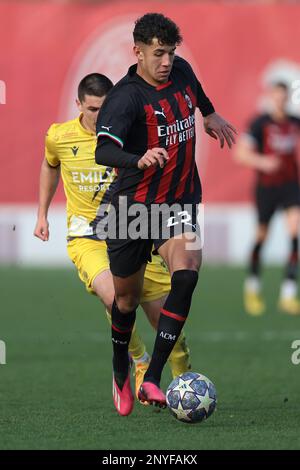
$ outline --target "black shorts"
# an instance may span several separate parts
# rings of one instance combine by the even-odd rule
[[[283,185],[270,187],[266,187],[258,185],[256,188],[255,195],[256,206],[258,214],[259,223],[264,224],[268,224],[271,218],[277,209],[286,209],[290,207],[296,206],[300,206],[300,187],[298,182],[290,182]]]
[[[151,260],[151,254],[157,254],[157,250],[169,239],[182,234],[189,232],[197,233],[200,238],[200,226],[198,222],[198,204],[185,203],[181,201],[171,206],[155,204],[147,208],[141,204],[141,212],[136,211],[138,204],[131,205],[124,210],[122,196],[117,204],[113,204],[114,212],[111,207],[109,212],[110,224],[106,240],[111,271],[113,275],[125,278],[137,272],[142,266]],[[127,218],[123,217],[127,212]],[[112,217],[116,217],[114,223]]]

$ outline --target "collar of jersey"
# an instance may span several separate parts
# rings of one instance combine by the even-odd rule
[[[288,122],[290,116],[287,113],[285,116],[284,120],[279,121],[274,119],[271,114],[270,112],[268,115],[267,113],[267,116],[270,122],[273,124],[281,125],[286,123],[287,122]]]
[[[137,68],[137,64],[134,64],[129,68],[128,73],[129,76],[132,80],[137,81],[148,88],[153,89],[157,91],[159,91],[170,86],[172,83],[171,79],[167,82],[157,86],[154,86],[145,81],[141,76],[136,73]]]
[[[90,136],[96,136],[96,134],[91,131],[87,130],[89,129],[84,128],[81,122],[82,113],[80,113],[80,115],[78,117],[78,125],[81,131],[85,133]]]

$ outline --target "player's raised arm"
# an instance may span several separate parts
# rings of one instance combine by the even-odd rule
[[[55,154],[55,151],[52,145],[52,141],[48,134],[46,141],[46,156],[42,163],[40,172],[39,195],[39,201],[37,219],[36,225],[34,231],[34,236],[35,236],[43,241],[49,241],[49,234],[48,211],[52,200],[57,188],[60,176],[60,164]]]

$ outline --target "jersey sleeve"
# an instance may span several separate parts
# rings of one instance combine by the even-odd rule
[[[244,134],[244,136],[254,147],[259,148],[261,147],[263,136],[263,132],[262,119],[260,118],[255,118],[249,123],[248,128]]]
[[[57,153],[55,137],[55,125],[53,124],[48,130],[46,135],[45,142],[45,157],[49,165],[53,167],[56,167],[60,165],[60,161],[58,156]]]
[[[205,93],[200,82],[199,81],[190,64],[184,59],[180,57],[176,56],[176,61],[179,67],[184,73],[188,78],[190,82],[194,84],[194,88],[196,92],[196,105],[199,109],[203,117],[207,116],[215,111],[214,107],[207,95]]]
[[[122,148],[131,129],[134,122],[135,122],[138,112],[137,106],[127,87],[121,88],[117,87],[110,92],[101,109],[98,116],[96,128],[98,142],[103,139],[107,138],[111,140]]]
[[[204,117],[208,116],[210,114],[214,113],[215,111],[214,107],[210,100],[205,93],[201,85],[196,76],[195,76],[197,84],[197,107],[199,108],[202,115]]]

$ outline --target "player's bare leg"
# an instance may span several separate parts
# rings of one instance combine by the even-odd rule
[[[92,286],[93,290],[102,302],[107,310],[111,312],[114,296],[114,288],[112,275],[110,270],[106,270],[96,276],[93,282]]]
[[[249,314],[254,316],[258,316],[262,315],[265,311],[265,304],[261,293],[260,264],[260,259],[261,251],[268,234],[268,224],[263,223],[259,223],[256,230],[256,235],[254,244],[251,253],[249,269],[249,273],[245,281],[244,286],[244,305],[245,311]]]
[[[171,275],[171,290],[161,311],[154,348],[151,361],[139,393],[140,400],[163,407],[166,405],[165,396],[159,387],[162,370],[180,334],[189,312],[193,293],[197,283],[198,277],[198,271],[201,265],[202,253],[198,248],[187,250],[187,244],[191,245],[191,238],[183,236],[171,238],[160,247],[158,251],[166,263]]]
[[[298,274],[298,236],[300,221],[300,211],[298,206],[289,207],[285,212],[285,217],[287,230],[290,240],[290,249],[289,256],[283,280],[281,285],[279,303],[279,308],[285,313],[292,315],[300,315],[300,302],[297,295],[298,293],[298,286],[297,282]]]

